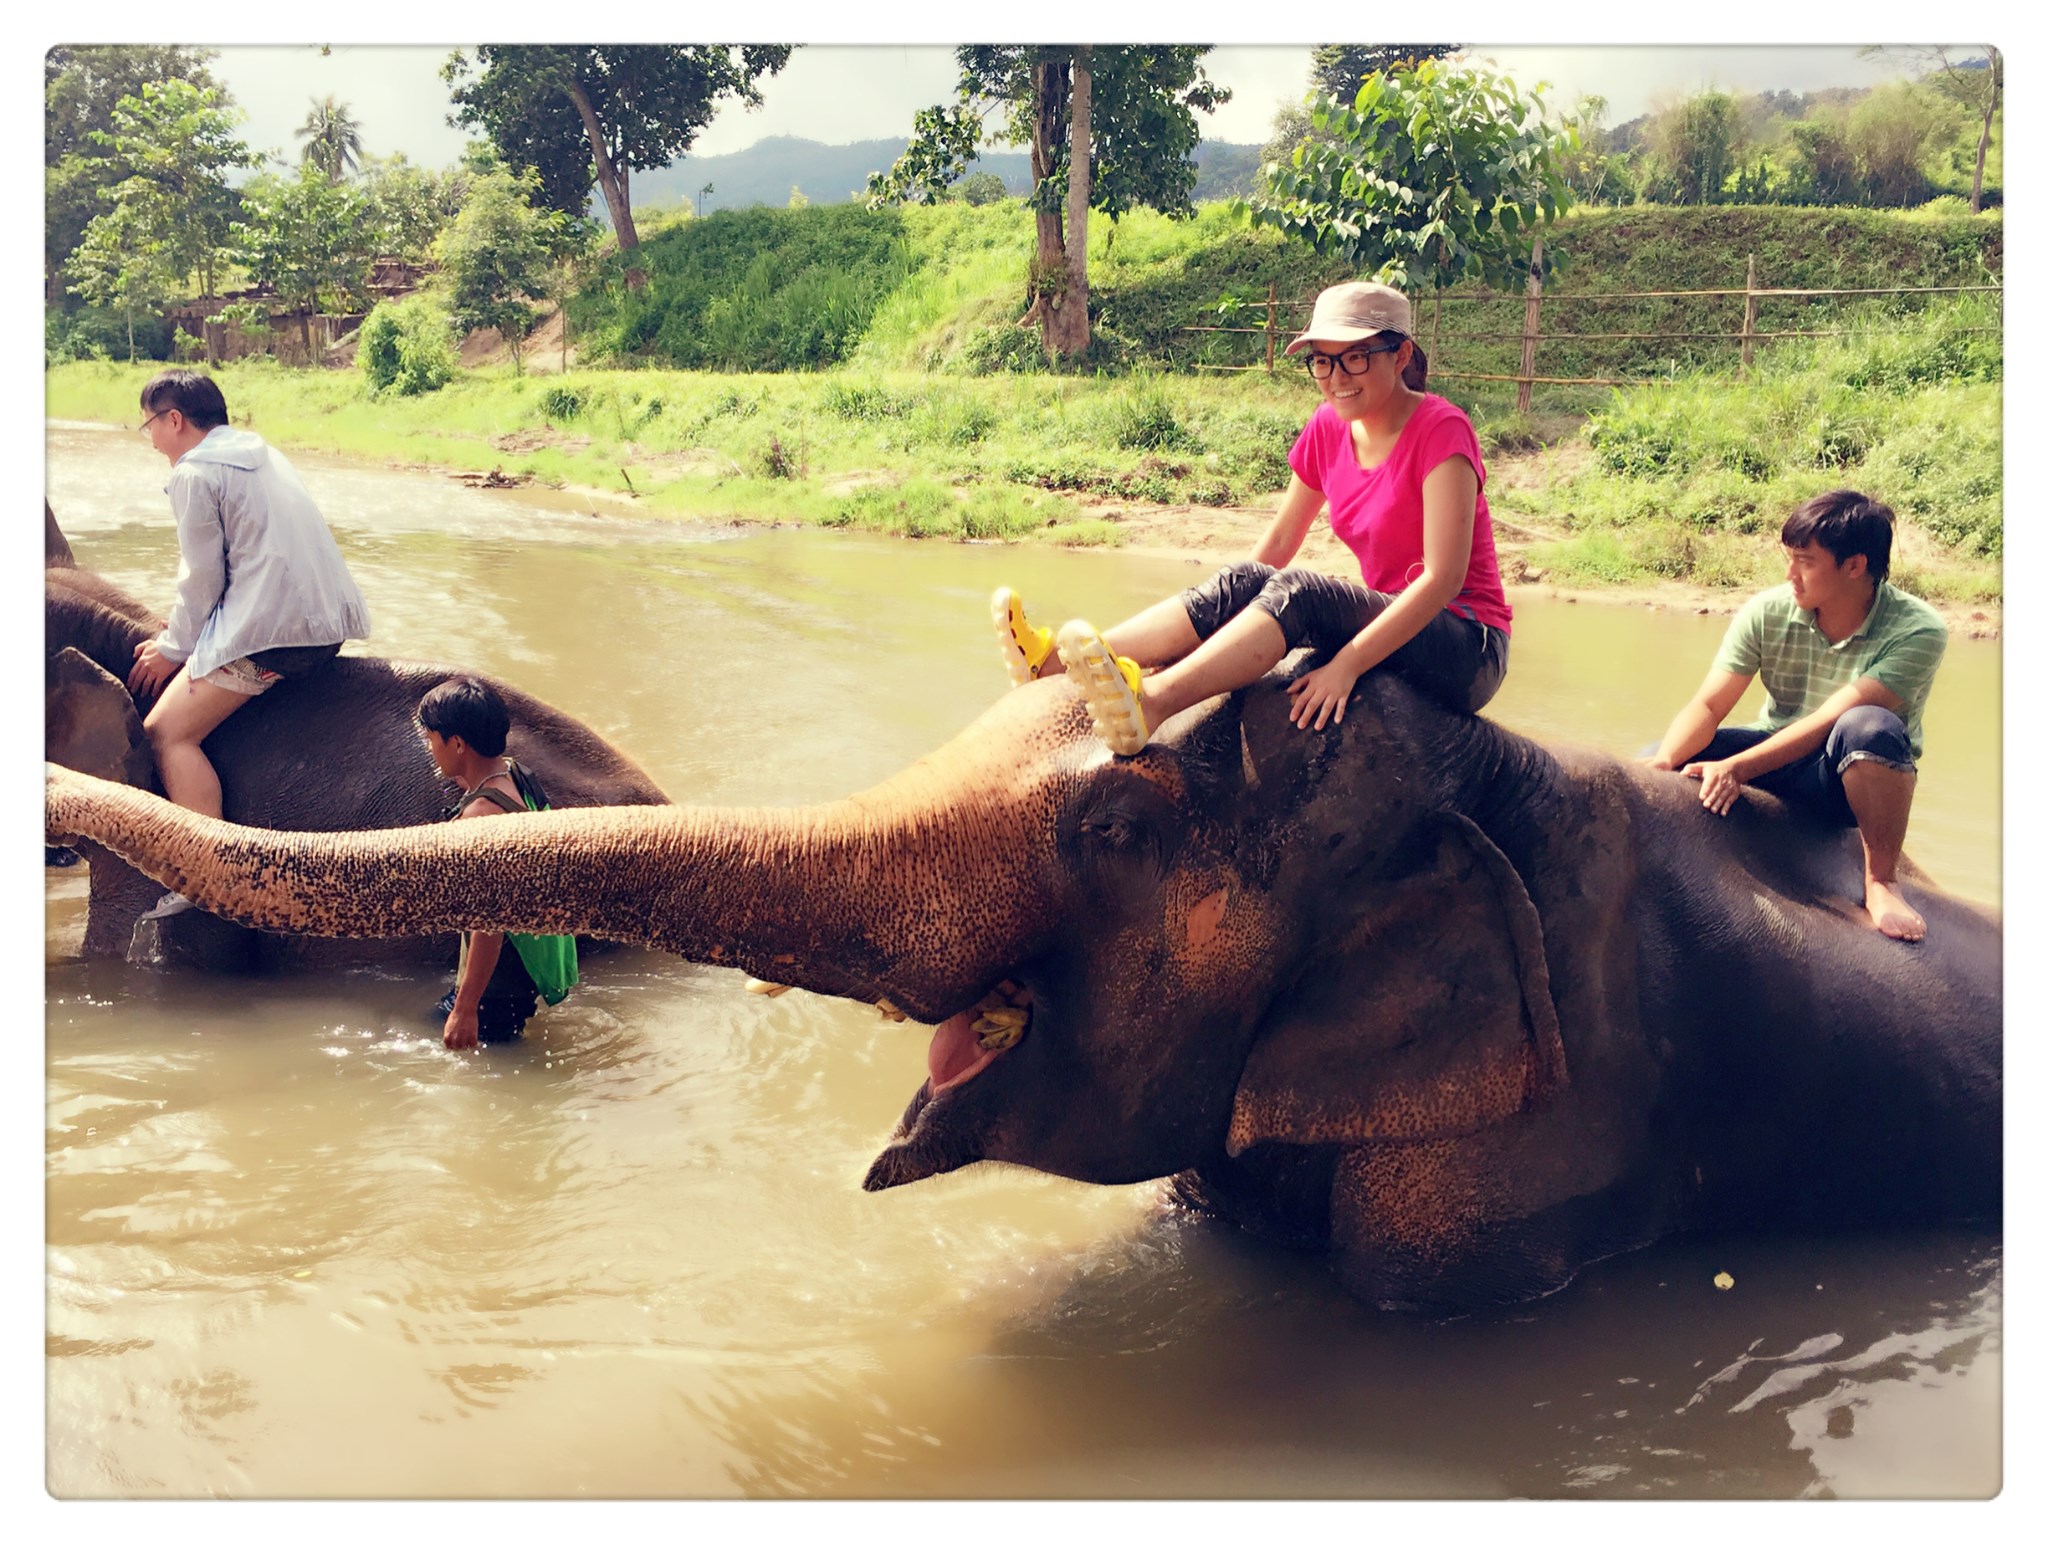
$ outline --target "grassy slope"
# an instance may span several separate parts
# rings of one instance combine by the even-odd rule
[[[576,337],[661,352],[663,337],[731,359],[787,363],[808,348],[840,361],[832,370],[749,375],[627,367],[539,379],[478,371],[427,399],[371,399],[355,372],[301,374],[250,364],[222,372],[235,409],[282,443],[635,492],[651,507],[676,513],[866,525],[908,533],[1115,541],[1115,501],[1233,505],[1263,500],[1285,483],[1285,452],[1315,397],[1298,374],[1204,370],[1201,365],[1263,357],[1263,340],[1181,331],[1227,296],[1301,298],[1342,272],[1270,232],[1251,232],[1218,205],[1183,224],[1144,214],[1091,226],[1091,277],[1101,338],[1090,373],[1016,372],[1033,347],[1015,323],[1030,244],[1029,218],[1015,205],[899,210],[879,220],[849,209],[749,212],[684,223],[646,243],[651,296],[630,297],[614,281],[574,303]],[[1817,488],[1855,482],[1890,500],[1907,519],[1900,573],[1926,592],[1961,599],[1998,594],[2001,522],[1998,337],[1996,308],[1980,300],[1912,297],[1878,302],[1770,300],[1762,327],[1858,328],[1855,337],[1774,344],[1739,386],[1728,344],[1551,339],[1539,363],[1543,373],[1663,374],[1670,385],[1542,396],[1529,419],[1512,413],[1511,389],[1441,377],[1432,383],[1472,411],[1488,453],[1493,504],[1504,525],[1535,534],[1528,560],[1565,580],[1627,583],[1664,577],[1745,586],[1771,574],[1777,518]],[[1799,288],[1983,282],[2003,261],[1996,219],[1922,220],[1873,212],[1771,209],[1597,211],[1564,223],[1551,242],[1569,257],[1546,311],[1545,332],[1720,329],[1731,324],[1731,301],[1568,303],[1571,294],[1739,287],[1746,253],[1757,253],[1761,283]],[[1512,370],[1513,341],[1458,342],[1450,330],[1519,332],[1522,301],[1462,301],[1452,294],[1434,358],[1439,369]],[[50,372],[49,412],[60,417],[127,419],[147,368],[84,364]]]

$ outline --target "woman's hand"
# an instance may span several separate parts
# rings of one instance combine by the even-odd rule
[[[1362,670],[1351,663],[1348,651],[1341,651],[1329,661],[1295,680],[1288,688],[1288,694],[1297,700],[1290,712],[1290,720],[1300,728],[1313,727],[1320,730],[1329,722],[1342,723],[1345,706]]]

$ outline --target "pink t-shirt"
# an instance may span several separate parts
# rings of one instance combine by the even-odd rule
[[[1512,614],[1502,587],[1484,486],[1486,476],[1476,436],[1465,413],[1446,399],[1425,392],[1401,432],[1389,457],[1371,471],[1359,467],[1349,427],[1327,402],[1316,409],[1289,454],[1290,466],[1303,482],[1326,497],[1332,530],[1357,556],[1365,585],[1384,594],[1399,594],[1422,573],[1423,553],[1422,484],[1429,473],[1452,455],[1463,455],[1473,467],[1479,482],[1470,559],[1462,588],[1446,609],[1509,633]]]

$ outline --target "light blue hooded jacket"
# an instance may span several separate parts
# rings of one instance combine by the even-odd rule
[[[369,636],[369,611],[325,522],[288,460],[253,431],[222,425],[177,461],[165,489],[174,510],[181,559],[175,604],[157,644],[164,659],[183,661],[192,680],[257,651],[279,647],[331,644]]]

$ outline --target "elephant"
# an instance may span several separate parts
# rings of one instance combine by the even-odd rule
[[[240,710],[207,738],[204,748],[222,777],[225,815],[244,824],[309,832],[402,827],[441,820],[450,797],[416,738],[412,713],[423,693],[456,672],[451,666],[346,654],[312,676],[272,691]],[[152,792],[160,788],[138,706],[124,683],[136,643],[159,632],[163,620],[105,578],[76,564],[46,502],[46,759]],[[454,936],[346,940],[257,932],[193,911],[160,921],[138,921],[163,889],[106,851],[88,844],[89,898],[83,953],[91,957],[126,957],[136,964],[228,970],[330,969],[357,965],[454,964]],[[556,807],[665,804],[666,796],[642,769],[579,721],[502,681],[492,681],[512,714],[508,753],[538,773]]]
[[[1451,1314],[1550,1294],[1591,1262],[1683,1232],[1995,1217],[2001,1207],[2001,925],[1910,869],[1905,886],[1929,923],[1924,944],[1890,942],[1849,914],[1861,871],[1854,832],[1822,830],[1754,790],[1725,818],[1707,813],[1686,780],[1582,748],[1548,747],[1481,717],[1443,710],[1387,671],[1361,677],[1344,720],[1318,732],[1292,726],[1285,686],[1313,661],[1298,651],[1258,683],[1175,716],[1137,757],[1111,756],[1070,683],[1052,678],[1008,692],[954,740],[868,791],[806,810],[610,809],[396,833],[273,834],[197,819],[136,791],[48,771],[46,832],[90,836],[208,907],[263,927],[347,934],[468,927],[590,931],[863,1003],[931,1027],[926,1076],[863,1182],[880,1191],[988,1160],[1106,1185],[1169,1178],[1179,1196],[1273,1240],[1323,1253],[1345,1289],[1377,1305]]]

